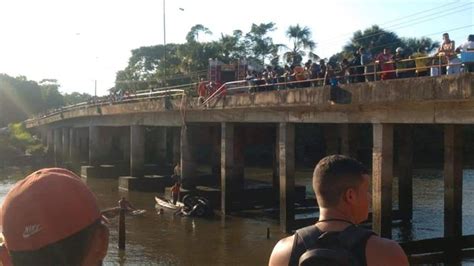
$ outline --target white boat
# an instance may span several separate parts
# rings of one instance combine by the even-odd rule
[[[184,205],[183,203],[178,201],[176,204],[172,204],[174,203],[170,200],[156,196],[155,195],[155,200],[157,204],[158,205],[162,207],[169,208],[167,209],[178,210],[185,206]]]

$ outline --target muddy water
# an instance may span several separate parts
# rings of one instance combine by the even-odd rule
[[[117,221],[113,218],[109,226],[111,234],[108,254],[105,260],[105,265],[267,265],[269,255],[275,243],[284,235],[279,232],[277,221],[272,219],[267,215],[253,215],[253,218],[244,218],[244,216],[216,217],[212,219],[191,218],[174,216],[170,210],[162,215],[157,214],[154,205],[154,193],[124,192],[117,190],[117,180],[89,180],[88,184],[96,194],[102,208],[116,205],[118,199],[122,196],[126,196],[138,208],[148,210],[143,217],[127,217],[127,248],[125,252],[119,252],[117,248]],[[443,236],[443,181],[440,171],[417,170],[414,176],[414,219],[411,227],[394,226],[393,233],[394,238],[398,240],[420,239]],[[466,169],[464,173],[463,216],[463,228],[464,234],[474,234],[474,208],[471,203],[474,202],[474,171]],[[20,169],[13,172],[0,171],[0,202],[12,185],[21,177],[26,175],[32,169]],[[297,173],[297,183],[306,184],[310,190],[311,168]],[[267,171],[260,169],[249,169],[245,174],[261,180]],[[271,233],[270,239],[266,238],[267,227]],[[394,193],[394,206],[397,206],[397,197]],[[395,181],[394,191],[398,188]],[[466,265],[474,261],[465,261]]]

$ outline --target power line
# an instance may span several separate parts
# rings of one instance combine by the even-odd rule
[[[421,24],[421,23],[441,18],[450,15],[470,10],[472,9],[472,6],[468,9],[462,8],[463,9],[458,9],[462,7],[467,6],[465,5],[461,6],[454,8],[460,10],[457,10],[449,13],[443,14],[434,18],[426,19],[409,25],[405,25],[397,27],[392,28],[380,29],[380,31],[374,33],[369,35],[353,39],[352,42],[358,41],[364,39],[370,38],[379,35],[386,33],[387,30],[394,31],[392,30],[400,29],[408,27],[415,25]],[[337,41],[331,41],[329,42],[324,42],[322,46],[324,46],[323,47],[336,42]],[[417,18],[419,19],[431,16],[433,15]],[[468,5],[472,5],[471,3],[467,4]]]
[[[425,10],[423,10],[419,12],[413,13],[409,15],[388,21],[384,22],[378,25],[385,25],[395,21],[400,21],[406,18],[412,17],[417,15],[421,14],[448,6],[453,4],[457,4],[457,2],[450,2],[452,3],[444,4],[442,5],[437,7]],[[341,35],[337,35],[341,37],[335,37],[324,40],[323,42],[329,41],[335,39],[347,38],[345,37],[348,35],[354,34],[352,33],[354,32],[349,32]]]

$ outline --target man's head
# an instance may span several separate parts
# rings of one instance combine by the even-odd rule
[[[474,34],[470,34],[470,36],[469,34],[467,40],[470,42],[474,42]]]
[[[82,180],[73,173],[67,170],[58,168],[50,168],[37,171],[17,183],[7,195],[4,201],[0,218],[6,246],[10,253],[14,265],[96,265],[105,257],[108,244],[108,229],[101,222],[101,215],[95,197]]]
[[[444,33],[442,36],[444,42],[447,43],[450,41],[450,38],[448,33]]]
[[[369,179],[368,170],[358,161],[349,157],[341,155],[332,155],[324,158],[316,165],[313,176],[313,188],[316,194],[318,204],[320,208],[333,209],[343,212],[352,218],[355,222],[359,223],[367,219],[370,199],[369,196]]]

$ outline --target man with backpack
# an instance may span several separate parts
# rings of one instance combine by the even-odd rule
[[[377,236],[374,232],[357,226],[358,224],[367,220],[370,200],[369,183],[370,177],[366,168],[358,161],[349,157],[341,155],[332,155],[324,158],[317,164],[313,176],[313,185],[320,211],[319,221],[313,225],[297,230],[295,235],[280,240],[274,248],[269,261],[269,266],[287,265],[408,265],[407,257],[399,245],[394,241]]]

